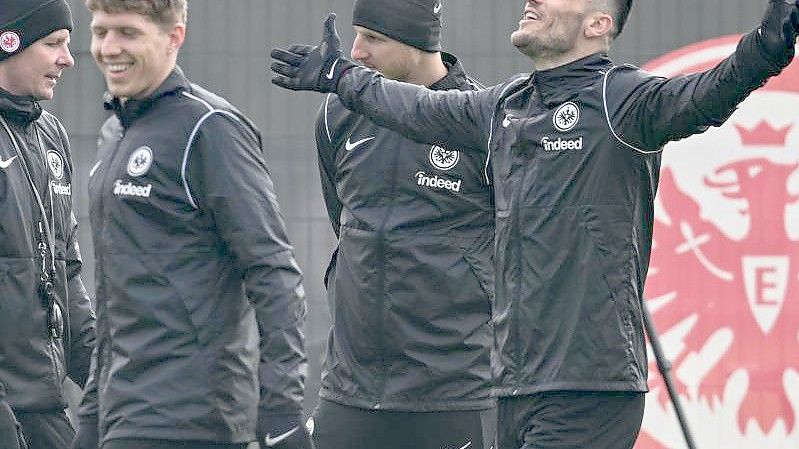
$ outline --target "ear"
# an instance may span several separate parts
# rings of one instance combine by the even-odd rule
[[[597,11],[586,17],[586,25],[584,28],[585,35],[587,38],[610,37],[611,34],[614,28],[614,21],[611,15],[600,11]]]
[[[177,22],[171,29],[168,33],[169,43],[169,49],[170,53],[176,51],[180,49],[185,39],[186,27],[185,23]]]

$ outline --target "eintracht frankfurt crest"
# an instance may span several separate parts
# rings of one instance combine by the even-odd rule
[[[674,366],[673,373],[698,448],[740,448],[799,449],[799,62],[794,64],[747,99],[723,126],[665,147],[656,212],[652,258],[646,286],[646,298],[663,346]],[[642,433],[636,449],[683,449],[685,445],[662,379],[650,356],[650,386]],[[696,44],[657,59],[644,68],[665,77],[709,69],[734,51],[739,36],[730,36]]]

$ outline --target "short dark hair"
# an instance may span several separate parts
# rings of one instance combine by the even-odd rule
[[[178,23],[186,23],[187,19],[187,0],[85,0],[87,8],[91,11],[95,11],[100,10],[107,13],[135,13],[149,17],[155,23],[165,27],[171,27]]]
[[[616,13],[614,18],[616,23],[614,33],[612,37],[615,39],[621,33],[628,18],[630,11],[632,7],[633,0],[614,0],[616,9]]]

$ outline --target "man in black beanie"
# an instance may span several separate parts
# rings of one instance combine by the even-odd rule
[[[490,393],[490,369],[493,226],[491,187],[485,175],[486,155],[460,153],[458,148],[418,144],[345,108],[335,95],[327,96],[317,117],[316,138],[323,192],[331,224],[339,240],[326,279],[332,322],[322,374],[321,401],[309,425],[318,449],[380,448],[385,449],[415,448],[420,449],[460,448],[488,449],[495,444],[495,405]],[[454,55],[440,52],[441,17],[444,7],[438,0],[356,0],[353,13],[355,38],[350,55],[361,64],[381,72],[385,77],[438,89],[479,90]]]
[[[0,186],[0,265],[2,269],[0,290],[0,448],[61,449],[69,447],[74,432],[65,412],[66,405],[62,385],[67,375],[80,386],[86,381],[94,338],[94,316],[80,276],[81,262],[77,242],[77,224],[73,213],[72,196],[73,167],[67,135],[57,118],[42,109],[38,101],[52,99],[55,87],[63,71],[75,65],[68,46],[73,25],[70,9],[64,0],[4,0],[0,12]]]

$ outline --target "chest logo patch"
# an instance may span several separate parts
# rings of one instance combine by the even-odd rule
[[[437,145],[431,147],[429,155],[429,161],[435,168],[446,171],[451,169],[456,166],[459,161],[460,155],[459,151],[453,150],[449,150]]]
[[[47,154],[47,160],[48,166],[52,174],[55,178],[59,180],[63,178],[64,174],[64,163],[63,159],[60,154],[55,151],[49,151]]]
[[[21,44],[21,40],[19,35],[13,31],[6,31],[0,35],[0,48],[7,53],[13,53],[18,50]]]
[[[558,131],[563,132],[567,132],[574,128],[580,119],[580,108],[573,102],[567,102],[557,108],[553,116],[553,124]]]
[[[153,160],[153,154],[151,149],[147,146],[142,146],[134,151],[131,155],[127,167],[127,173],[133,177],[143,176],[150,168]]]

